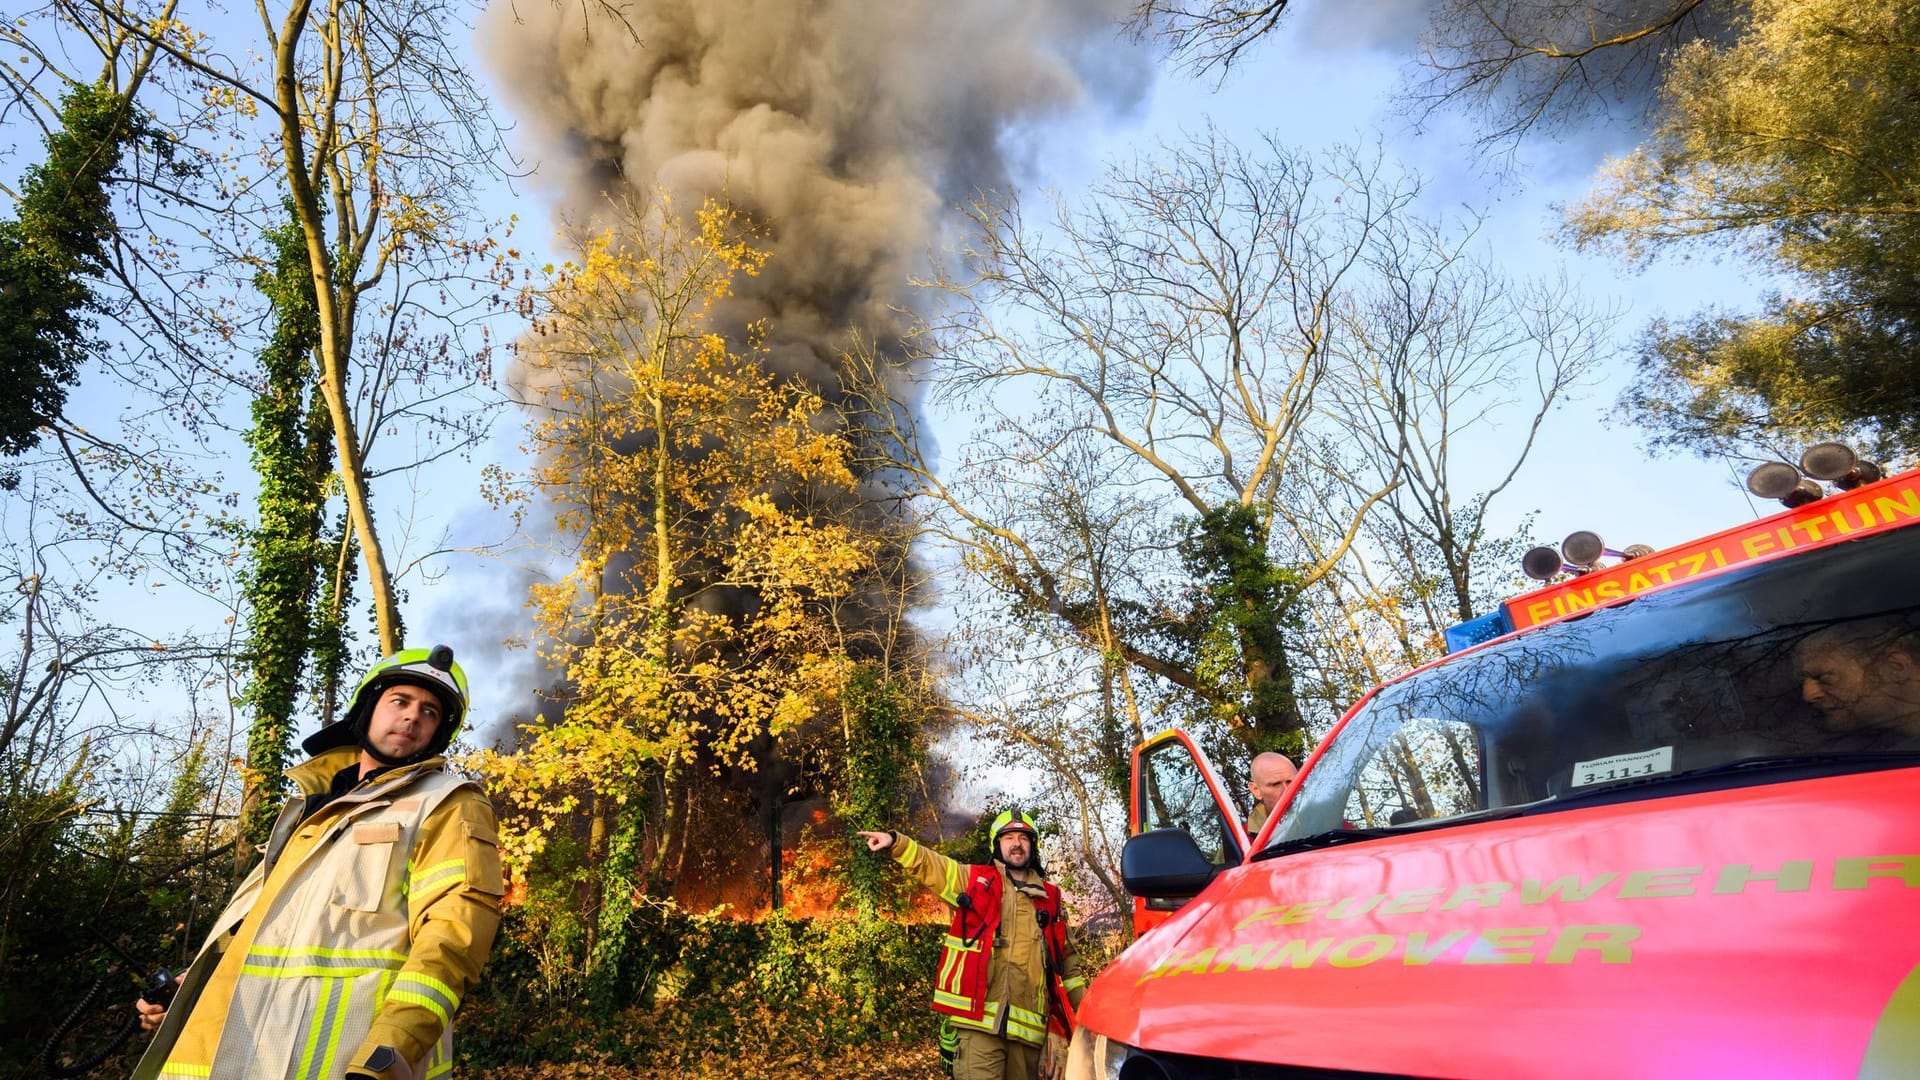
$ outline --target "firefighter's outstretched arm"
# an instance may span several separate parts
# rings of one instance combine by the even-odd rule
[[[862,831],[858,833],[866,842],[871,852],[890,852],[915,882],[937,893],[945,904],[957,906],[964,877],[961,864],[918,843],[911,838],[892,832]]]

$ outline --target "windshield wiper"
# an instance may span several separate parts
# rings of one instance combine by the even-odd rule
[[[1252,855],[1254,861],[1352,842],[1398,836],[1409,836],[1464,825],[1516,816],[1535,804],[1503,807],[1440,818],[1425,819],[1389,827],[1347,827],[1273,843]]]
[[[1255,861],[1352,842],[1406,834],[1409,830],[1402,828],[1361,827],[1357,828],[1343,828],[1291,839],[1270,845],[1255,853],[1251,858]]]

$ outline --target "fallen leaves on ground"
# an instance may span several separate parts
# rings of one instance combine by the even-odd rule
[[[837,1050],[827,1059],[808,1055],[762,1056],[748,1054],[689,1065],[640,1068],[582,1061],[521,1066],[500,1066],[473,1072],[474,1080],[712,1080],[751,1078],[755,1080],[817,1080],[824,1076],[862,1077],[868,1080],[944,1080],[933,1040],[894,1042]]]

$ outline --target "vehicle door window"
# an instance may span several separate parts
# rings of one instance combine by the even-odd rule
[[[1186,829],[1209,861],[1220,866],[1240,859],[1241,854],[1224,817],[1198,764],[1182,743],[1169,740],[1142,753],[1137,779],[1136,803],[1139,808],[1138,831],[1175,827]]]

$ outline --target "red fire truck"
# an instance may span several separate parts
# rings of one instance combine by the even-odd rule
[[[1566,545],[1573,570],[1462,632],[1458,651],[1370,692],[1324,738],[1259,836],[1247,837],[1238,808],[1193,742],[1175,731],[1135,751],[1133,826],[1121,869],[1147,932],[1089,988],[1069,1053],[1069,1080],[1260,1080],[1377,1077],[1920,1077],[1920,526],[1920,471],[1872,481],[1828,496],[1793,472],[1788,511],[1665,551],[1606,552],[1596,538]],[[1550,552],[1530,554],[1530,573],[1559,570]],[[1756,490],[1787,486],[1778,470]]]

